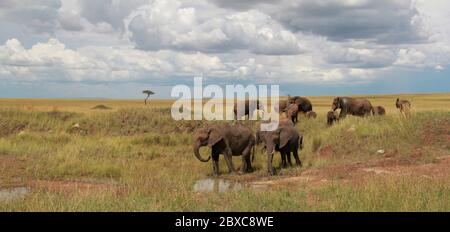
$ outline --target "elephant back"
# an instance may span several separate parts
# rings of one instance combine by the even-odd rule
[[[296,105],[297,103],[298,107],[298,111],[300,112],[304,112],[305,113],[313,110],[312,104],[311,104],[310,100],[304,97],[297,96],[293,98]]]

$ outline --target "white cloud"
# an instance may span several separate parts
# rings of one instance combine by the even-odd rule
[[[160,80],[170,76],[177,76],[199,74],[205,74],[226,68],[218,57],[199,53],[191,54],[176,53],[168,51],[156,52],[147,52],[130,48],[94,47],[85,47],[75,50],[69,49],[57,39],[51,39],[45,43],[39,43],[27,49],[16,39],[10,39],[0,49],[0,68],[2,75],[0,79],[18,81],[84,81],[88,82],[111,81],[143,81]]]
[[[257,10],[252,10],[244,12],[229,12],[221,10],[211,4],[206,4],[202,6],[207,10],[217,13],[214,18],[208,18],[203,16],[203,12],[199,12],[192,6],[186,5],[179,1],[173,0],[168,1],[156,0],[149,4],[141,7],[129,15],[128,20],[127,27],[130,39],[135,42],[139,49],[148,50],[156,50],[165,49],[210,52],[225,52],[238,49],[247,50],[255,54],[278,55],[290,55],[300,53],[302,50],[299,42],[294,34],[286,30],[269,16]]]
[[[0,49],[0,61],[1,79],[13,81],[91,82],[156,81],[168,81],[174,83],[180,78],[200,75],[211,78],[230,78],[254,80],[256,78],[261,81],[272,82],[279,80],[290,82],[298,81],[303,82],[340,80],[347,75],[353,75],[348,70],[340,68],[326,68],[313,65],[313,58],[301,55],[293,56],[272,56],[247,54],[236,56],[229,55],[224,57],[200,53],[187,53],[172,51],[143,51],[128,47],[115,48],[111,47],[85,47],[74,50],[68,48],[62,43],[56,39],[51,39],[45,43],[37,43],[28,50],[16,39],[10,39]]]
[[[426,64],[426,60],[427,56],[424,53],[413,48],[414,49],[400,49],[398,53],[398,58],[395,64],[401,66],[405,66],[420,67]]]
[[[440,71],[446,69],[442,66],[440,65],[436,65],[438,66],[435,66],[435,69]]]
[[[363,68],[379,68],[386,67],[391,65],[395,62],[397,57],[395,52],[389,49],[365,47],[364,48],[352,47],[343,47],[339,45],[332,46],[326,51],[327,55],[327,62],[333,64],[337,64],[344,65],[348,67]]]

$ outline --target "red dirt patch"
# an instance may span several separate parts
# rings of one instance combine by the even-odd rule
[[[394,157],[398,154],[398,150],[396,149],[391,151],[386,151],[386,153],[384,155],[385,158],[389,158]]]
[[[436,162],[424,164],[416,164],[390,158],[364,163],[358,163],[339,165],[334,165],[323,168],[311,168],[303,171],[300,176],[281,177],[272,177],[259,180],[255,180],[248,182],[251,185],[275,187],[295,186],[299,184],[304,184],[309,187],[315,187],[320,186],[330,181],[336,181],[345,183],[356,184],[364,183],[369,178],[380,175],[396,175],[394,176],[411,175],[432,179],[440,179],[449,178],[450,174],[450,155],[438,157]]]
[[[26,173],[26,159],[10,155],[0,155],[0,186],[5,187],[22,186],[27,176]]]
[[[438,157],[436,162],[418,165],[411,165],[395,166],[386,168],[384,170],[403,175],[409,174],[419,176],[427,176],[433,179],[437,178],[438,179],[448,179],[450,175],[450,155]]]

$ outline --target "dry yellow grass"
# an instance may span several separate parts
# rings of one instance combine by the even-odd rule
[[[191,151],[192,133],[205,122],[189,121],[174,122],[170,117],[170,106],[174,100],[151,100],[147,106],[140,100],[0,99],[0,191],[6,191],[18,187],[26,187],[28,192],[11,200],[0,200],[0,211],[223,211],[450,211],[450,182],[450,161],[450,94],[414,94],[399,96],[412,102],[413,118],[406,120],[400,117],[394,103],[398,95],[382,95],[360,96],[369,98],[374,105],[383,105],[387,110],[387,116],[362,118],[349,117],[331,128],[326,127],[325,113],[330,110],[333,97],[309,97],[319,115],[316,120],[301,119],[296,128],[305,135],[305,148],[300,154],[305,167],[284,169],[277,176],[269,178],[265,170],[265,156],[259,147],[254,164],[256,171],[245,175],[222,174],[220,180],[238,181],[238,191],[214,192],[194,192],[194,185],[199,180],[212,177],[211,164],[202,163],[195,159]],[[96,105],[105,105],[112,110],[92,110]],[[256,183],[263,184],[264,189],[251,187]],[[226,170],[221,157],[221,171]],[[238,156],[235,160],[236,166],[241,164]],[[248,122],[249,126],[255,127],[255,122]],[[347,132],[350,127],[355,128],[354,132]],[[385,150],[383,154],[376,153],[381,149]],[[275,161],[276,167],[279,160],[278,154]]]
[[[77,112],[91,112],[91,108],[101,104],[110,107],[114,110],[122,108],[139,107],[145,107],[141,99],[132,100],[114,99],[24,99],[0,98],[0,109],[9,108],[28,110],[49,111],[53,110]],[[369,99],[373,105],[380,105],[385,107],[388,113],[396,113],[395,102],[397,97],[410,100],[413,110],[417,111],[440,110],[450,109],[450,93],[440,93],[436,94],[402,94],[370,95],[353,95],[353,97],[363,97]],[[314,111],[323,113],[330,110],[332,101],[335,96],[307,96],[311,101],[314,106]],[[164,100],[160,99],[150,99],[147,107],[170,107],[175,100],[167,99]],[[286,97],[282,97],[279,99],[286,99]]]

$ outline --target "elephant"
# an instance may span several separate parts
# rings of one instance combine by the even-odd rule
[[[302,113],[306,113],[313,110],[313,107],[311,103],[308,99],[304,97],[296,96],[292,97],[288,95],[288,102],[290,103],[294,103],[298,105],[298,111]]]
[[[408,100],[402,100],[398,98],[397,97],[396,104],[396,108],[399,109],[402,115],[407,118],[410,116],[410,112],[411,104]]]
[[[336,97],[333,101],[332,106],[332,110],[335,111],[338,109],[341,109],[340,113],[339,118],[345,118],[347,114],[364,117],[365,116],[371,115],[372,111],[372,107],[371,102],[365,99],[361,99],[346,97]]]
[[[296,162],[297,167],[302,165],[298,155],[298,150],[303,148],[303,136],[295,129],[294,125],[290,119],[284,119],[279,121],[279,125],[277,129],[273,131],[265,131],[259,130],[256,134],[256,144],[264,143],[266,149],[267,157],[267,168],[269,175],[275,175],[275,170],[272,165],[273,157],[275,151],[279,151],[281,156],[282,161],[281,166],[286,168],[287,164],[292,165],[290,155],[292,152]]]
[[[376,106],[372,108],[372,114],[375,115],[385,115],[386,113],[386,111],[384,107],[380,106]]]
[[[317,114],[313,111],[308,111],[310,112],[306,113],[306,117],[312,119],[313,119],[317,118]]]
[[[197,131],[193,147],[194,149],[194,154],[199,161],[208,162],[212,156],[212,160],[213,172],[215,176],[219,176],[219,155],[223,154],[228,167],[229,172],[236,172],[232,160],[232,156],[242,156],[242,163],[240,172],[251,172],[253,169],[251,163],[251,156],[254,156],[255,137],[253,131],[248,127],[239,123],[234,125],[228,124],[222,124],[210,125]],[[211,155],[206,159],[201,156],[199,151],[202,146],[207,146],[211,147]]]
[[[294,124],[297,123],[298,119],[298,105],[294,104],[289,104],[289,106],[287,108],[286,114],[287,118],[291,120]]]
[[[238,112],[238,104],[236,103],[234,104],[234,108],[233,110],[235,119],[238,119],[242,117],[243,116],[245,116],[249,118],[252,116],[255,110],[263,110],[263,108],[259,100],[253,101],[255,100],[249,101],[251,100],[245,100],[245,102],[240,102],[244,104],[245,104],[243,115],[239,114],[239,115],[237,114],[241,112]]]
[[[336,120],[337,122],[339,118],[338,119],[338,115],[337,112],[333,111],[329,111],[327,114],[327,122],[328,126],[332,126]]]
[[[275,107],[276,112],[283,113],[281,112],[286,112],[287,108],[288,102],[287,100],[280,100],[278,106],[278,108]]]

